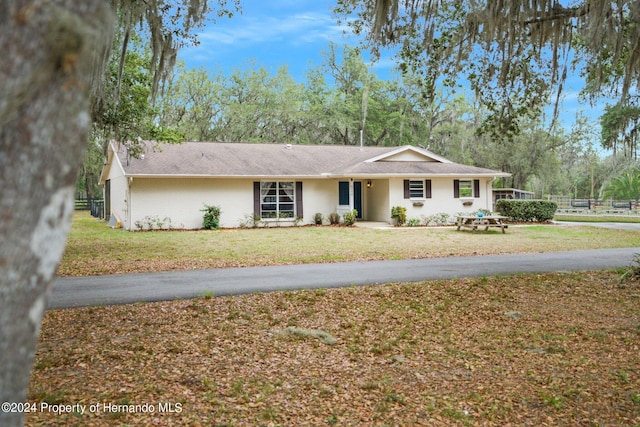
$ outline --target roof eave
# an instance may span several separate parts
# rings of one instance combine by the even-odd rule
[[[232,175],[198,174],[146,174],[126,173],[126,176],[132,178],[159,179],[187,178],[200,179],[295,179],[324,178],[326,177],[323,175]]]
[[[352,178],[388,178],[411,177],[441,177],[445,178],[466,177],[487,177],[491,178],[510,177],[512,174],[501,172],[485,172],[483,173],[357,173],[351,174],[331,173],[327,173],[308,175],[225,175],[203,174],[147,174],[125,173],[127,177],[135,178],[156,179],[190,178],[197,179],[329,179]]]
[[[428,177],[439,178],[473,177],[485,177],[489,178],[510,177],[511,174],[500,172],[493,173],[382,173],[384,174],[376,173],[367,173],[345,174],[339,174],[331,175],[332,178],[382,178],[419,177],[430,178]]]

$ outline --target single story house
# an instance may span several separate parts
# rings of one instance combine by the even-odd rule
[[[405,206],[408,219],[444,213],[452,215],[492,208],[492,183],[496,178],[510,175],[499,171],[454,163],[427,150],[412,146],[390,147],[192,142],[158,145],[146,141],[144,153],[136,158],[129,154],[124,144],[112,142],[109,147],[107,160],[99,182],[104,186],[105,210],[106,217],[113,216],[127,231],[147,227],[150,218],[158,218],[166,226],[189,229],[202,228],[204,205],[221,206],[220,227],[236,227],[248,217],[258,216],[263,223],[312,224],[317,212],[326,217],[333,212],[343,213],[355,209],[359,220],[390,222],[392,206]]]

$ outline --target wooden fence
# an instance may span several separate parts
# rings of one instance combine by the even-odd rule
[[[639,208],[639,202],[632,200],[620,200],[606,199],[584,198],[573,198],[569,196],[547,196],[547,200],[555,201],[558,205],[558,209],[557,213],[584,214],[596,215],[600,214],[605,215],[637,215],[640,213]]]
[[[97,218],[104,218],[104,200],[101,198],[90,199],[84,198],[75,198],[75,210],[86,210],[90,211],[91,215]]]

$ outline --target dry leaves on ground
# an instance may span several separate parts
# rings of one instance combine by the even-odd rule
[[[620,285],[614,272],[530,275],[275,293],[145,304],[47,311],[30,388],[30,403],[94,405],[94,413],[58,414],[39,410],[27,415],[27,425],[246,426],[407,425],[640,425],[640,287],[636,284]]]

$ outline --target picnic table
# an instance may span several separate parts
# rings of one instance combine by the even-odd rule
[[[485,232],[491,227],[497,227],[501,229],[503,234],[505,233],[505,229],[509,226],[503,222],[507,217],[498,215],[482,216],[483,217],[475,216],[461,216],[463,215],[457,217],[457,230],[459,231],[461,227],[465,227],[470,228],[475,231],[480,227],[485,227]]]

